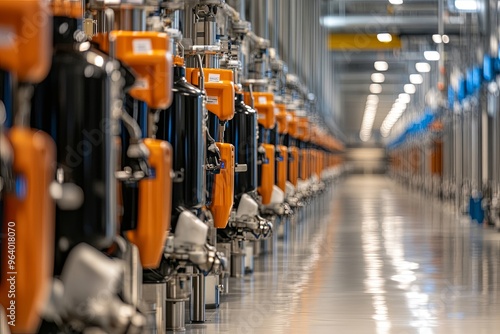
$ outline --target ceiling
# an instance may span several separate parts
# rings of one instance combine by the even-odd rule
[[[370,142],[382,142],[379,130],[385,118],[399,94],[404,92],[403,88],[405,84],[409,83],[409,73],[416,73],[415,62],[424,61],[423,51],[437,46],[432,42],[432,35],[438,32],[438,0],[404,0],[403,5],[391,5],[388,0],[323,0],[323,12],[325,16],[342,19],[339,24],[328,28],[332,34],[341,33],[358,34],[388,32],[400,36],[402,43],[402,49],[386,50],[372,50],[368,51],[358,50],[347,53],[332,51],[332,59],[335,71],[336,95],[340,100],[341,116],[339,120],[339,124],[347,138],[348,144],[356,144],[360,142],[359,135],[367,97],[370,93],[371,74],[377,72],[374,67],[374,61],[385,60],[389,66],[388,70],[384,72],[385,80],[382,84],[382,91],[379,95],[379,101]],[[456,39],[460,31],[459,18],[448,15],[449,19],[443,23],[444,32],[449,35],[451,39]],[[423,104],[425,92],[429,87],[424,85],[417,88],[417,92],[413,97],[417,103]],[[431,63],[433,71],[437,68],[437,62]],[[448,5],[443,1],[443,10]],[[432,72],[423,75],[433,76]]]

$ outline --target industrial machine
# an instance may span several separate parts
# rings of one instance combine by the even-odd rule
[[[342,172],[340,153],[344,148],[321,123],[314,111],[314,96],[297,76],[292,75],[269,39],[257,36],[243,10],[221,0],[51,0],[28,0],[20,2],[0,0],[0,23],[13,37],[0,40],[0,265],[0,333],[161,333],[185,330],[188,324],[206,322],[206,308],[217,308],[231,290],[231,281],[253,272],[253,258],[271,252],[278,236],[277,229],[287,224],[291,216],[302,217],[307,206],[322,203],[323,190],[334,185]],[[27,36],[23,23],[35,19],[45,22]]]

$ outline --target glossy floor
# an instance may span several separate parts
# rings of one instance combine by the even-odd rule
[[[432,333],[498,333],[500,329],[500,234],[453,214],[439,201],[407,190],[384,176],[352,176],[339,183],[323,205],[318,204],[285,225],[284,239],[275,243],[274,253],[256,259],[255,273],[242,279],[231,279],[230,294],[224,295],[219,310],[207,312],[206,324],[187,326],[188,333]]]

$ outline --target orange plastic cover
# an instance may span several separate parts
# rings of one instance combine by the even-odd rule
[[[288,126],[288,134],[293,137],[296,138],[297,138],[299,132],[298,131],[298,118],[291,112],[287,112]]]
[[[47,75],[51,65],[52,45],[52,20],[48,6],[46,1],[38,0],[8,1],[0,1],[0,68],[16,75],[19,81],[36,83],[42,81]]]
[[[83,17],[84,10],[82,0],[52,0],[51,4],[52,10],[54,16],[61,16],[79,19]]]
[[[213,216],[215,228],[225,228],[228,223],[234,199],[234,173],[235,165],[234,146],[226,143],[216,143],[216,144],[220,151],[223,168],[221,168],[220,174],[215,175],[213,190],[213,197],[212,202],[209,208]]]
[[[172,77],[173,57],[171,52],[169,38],[166,33],[152,32],[114,31],[111,34],[111,38],[115,38],[116,57],[123,62],[133,68],[137,76],[135,85],[130,91],[130,95],[138,100],[144,101],[150,108],[159,109],[166,109],[171,105],[173,93],[172,92]],[[105,52],[108,52],[109,46],[102,42],[101,47]]]
[[[299,177],[303,180],[307,180],[309,175],[309,150],[307,149],[300,149],[300,173]]]
[[[289,171],[288,176],[288,180],[295,186],[297,186],[299,166],[299,149],[296,147],[290,147]]]
[[[325,169],[325,152],[321,151],[319,151],[318,158],[319,162],[318,160],[317,174],[320,178],[322,174],[322,173]]]
[[[55,205],[49,193],[49,187],[54,177],[55,145],[49,135],[39,131],[34,131],[30,129],[12,128],[8,134],[9,139],[13,147],[14,159],[13,167],[15,175],[21,176],[25,182],[25,193],[23,198],[19,198],[13,194],[8,194],[5,198],[5,213],[2,234],[0,294],[0,304],[6,308],[7,315],[11,314],[9,307],[14,304],[15,325],[10,328],[13,333],[35,333],[40,321],[40,313],[49,296],[53,271],[54,247],[54,213]],[[11,289],[12,281],[15,285]],[[11,246],[14,241],[15,247]],[[13,281],[8,280],[13,277]]]
[[[277,104],[276,116],[277,130],[279,134],[287,134],[288,132],[288,121],[289,119],[288,114],[286,111],[286,106],[283,104]]]
[[[139,181],[139,202],[138,223],[137,230],[127,231],[127,236],[130,241],[138,247],[140,255],[142,266],[147,269],[157,268],[159,265],[170,226],[172,195],[172,181],[171,177],[172,165],[172,149],[168,142],[160,140],[147,138],[143,141],[150,153],[148,160],[150,167],[154,169],[155,173],[154,177]]]
[[[307,117],[300,117],[298,121],[298,133],[297,138],[300,140],[304,141],[308,141],[310,138],[310,132],[309,125],[309,121]]]
[[[288,149],[286,146],[280,145],[278,146],[282,159],[282,160],[277,162],[277,185],[281,190],[285,192],[286,190],[287,173],[288,161]]]
[[[261,165],[261,180],[259,180],[259,184],[258,191],[262,198],[262,204],[266,205],[271,203],[271,198],[273,190],[273,186],[275,185],[275,146],[270,144],[262,144],[265,152],[266,159],[268,163]]]
[[[207,109],[218,117],[222,121],[226,121],[230,120],[234,117],[235,99],[235,92],[233,74],[232,70],[217,69],[209,68],[203,68],[204,76],[204,85],[207,96],[207,101],[206,105]],[[199,69],[195,68],[190,71],[190,76],[189,76],[191,84],[199,86],[199,79],[200,73]]]
[[[253,92],[254,102],[254,107],[258,113],[258,123],[267,129],[274,129],[276,121],[275,112],[274,94],[266,92]],[[246,105],[251,105],[251,97],[249,92],[244,92],[244,98]]]

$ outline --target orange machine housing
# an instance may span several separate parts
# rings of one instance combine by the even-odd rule
[[[233,207],[234,195],[234,181],[235,159],[235,155],[234,146],[226,143],[216,143],[216,144],[220,151],[222,167],[220,173],[216,175],[214,181],[212,202],[209,208],[212,214],[214,221],[215,228],[225,228],[229,220],[232,207]]]
[[[158,32],[112,31],[110,37],[115,40],[116,57],[134,70],[136,76],[136,83],[129,93],[135,99],[145,102],[150,108],[159,109],[166,109],[171,105],[173,96],[172,89],[173,82],[172,77],[173,58],[169,38],[167,34]],[[99,34],[94,37],[93,41],[98,43],[101,49],[105,52],[109,52],[109,44],[107,39],[107,35]]]
[[[289,162],[288,171],[288,180],[296,187],[299,175],[299,165],[300,157],[298,148],[294,146],[289,147],[288,164]],[[298,138],[298,118],[291,112],[287,112],[287,120],[288,134],[292,137],[296,139]]]
[[[253,92],[254,103],[254,107],[258,113],[258,123],[267,129],[274,129],[276,121],[275,112],[275,108],[274,97],[273,93],[263,92]],[[247,105],[251,105],[251,96],[249,92],[244,92],[244,100]]]
[[[287,112],[286,111],[286,106],[283,104],[277,104],[276,107],[275,113],[277,128],[278,133],[284,135],[288,133],[288,123],[291,118]]]
[[[51,5],[52,10],[54,16],[61,16],[74,18],[78,19],[83,17],[84,9],[83,4],[81,0],[52,0]]]
[[[139,181],[139,201],[138,224],[136,229],[131,231],[127,231],[127,236],[130,241],[138,247],[142,266],[147,269],[157,268],[159,265],[170,226],[171,211],[172,181],[171,177],[172,165],[172,150],[169,143],[161,140],[147,138],[143,140],[150,153],[148,160],[151,167],[155,172],[154,177]]]
[[[261,165],[261,177],[260,184],[258,187],[258,192],[262,198],[262,204],[267,205],[271,203],[271,199],[274,185],[275,185],[275,146],[270,144],[261,144],[265,151],[265,155],[267,162]]]
[[[234,117],[235,101],[235,89],[233,80],[233,74],[232,70],[205,68],[203,69],[204,79],[204,86],[207,96],[207,101],[206,108],[218,117],[222,121],[226,121],[230,120]],[[200,70],[196,68],[188,70],[186,77],[188,81],[195,86],[199,86]]]
[[[52,51],[52,21],[50,11],[46,1],[38,0],[25,0],[21,1],[0,1],[0,19],[2,31],[1,33],[5,38],[3,43],[0,43],[0,68],[15,74],[18,80],[22,82],[39,82],[45,78],[50,68]],[[29,28],[29,35],[27,32]]]
[[[55,205],[49,193],[49,187],[55,175],[54,164],[56,151],[54,143],[49,135],[39,131],[14,127],[7,134],[13,148],[14,157],[13,168],[14,174],[23,178],[22,186],[24,195],[7,194],[5,198],[5,209],[4,222],[2,228],[0,288],[0,304],[7,309],[13,301],[15,305],[15,326],[10,327],[13,333],[31,333],[36,332],[40,319],[40,313],[44,304],[49,296],[53,269],[54,235],[55,222],[54,215]],[[9,277],[15,277],[15,296],[10,295]],[[8,246],[14,242],[15,247]]]
[[[288,149],[286,146],[282,145],[278,145],[277,148],[278,149],[280,153],[282,158],[281,160],[277,162],[277,181],[276,185],[284,192],[286,191],[286,184],[288,173],[287,169],[288,165]]]
[[[295,186],[297,186],[299,174],[299,149],[296,147],[290,147],[289,150],[289,161],[288,180]]]

